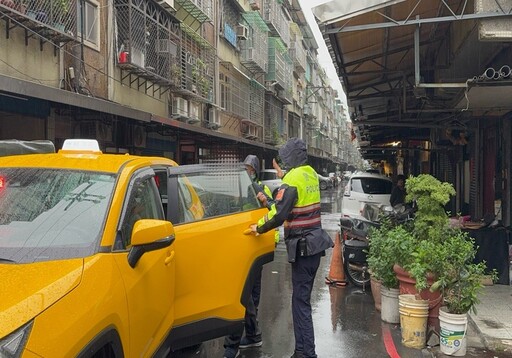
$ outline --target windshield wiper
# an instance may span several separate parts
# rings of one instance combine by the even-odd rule
[[[107,197],[102,195],[89,194],[85,192],[89,189],[89,188],[95,184],[96,183],[89,183],[84,189],[77,193],[72,194],[68,194],[68,198],[65,198],[65,200],[71,200],[69,204],[64,208],[64,212],[65,211],[76,201],[80,202],[83,201],[90,201],[96,204],[100,203],[102,199],[103,200]]]
[[[15,263],[16,261],[9,259],[5,258],[1,258],[0,256],[0,263]]]

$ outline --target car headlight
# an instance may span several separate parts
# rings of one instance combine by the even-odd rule
[[[0,340],[0,358],[15,358],[20,357],[27,342],[32,326],[32,321],[27,324],[21,327],[12,333],[5,337]]]

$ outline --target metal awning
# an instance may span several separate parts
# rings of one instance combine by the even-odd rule
[[[99,98],[96,98],[51,87],[6,76],[0,74],[0,87],[3,91],[17,96],[30,97],[41,99],[53,102],[66,104],[78,107],[134,119],[145,122],[151,121],[151,114],[143,111],[138,110]]]
[[[379,149],[393,141],[429,141],[432,129],[453,127],[462,129],[475,113],[489,113],[490,108],[498,108],[491,113],[496,116],[510,109],[511,105],[506,99],[512,92],[512,76],[503,76],[495,81],[482,78],[491,63],[507,61],[499,60],[500,54],[504,54],[509,43],[502,41],[482,41],[482,21],[509,21],[512,29],[512,1],[506,0],[505,6],[498,7],[494,1],[481,0],[478,4],[485,3],[494,4],[495,10],[482,9],[467,0],[397,0],[393,1],[375,0],[358,1],[336,0],[319,6],[313,9],[349,103],[351,119],[358,127],[358,140],[370,142],[385,159],[391,151]],[[491,70],[499,72],[499,67]],[[495,89],[499,85],[501,92]]]

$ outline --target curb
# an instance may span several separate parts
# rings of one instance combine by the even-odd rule
[[[468,314],[468,321],[477,334],[481,341],[483,346],[487,350],[495,352],[501,352],[505,351],[512,352],[512,339],[503,339],[491,336],[484,333],[476,323],[471,314]]]

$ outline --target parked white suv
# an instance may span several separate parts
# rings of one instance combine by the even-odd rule
[[[350,176],[345,187],[342,203],[342,215],[347,216],[361,216],[363,207],[367,203],[378,205],[390,205],[390,198],[393,184],[391,179],[383,175],[365,172],[356,172]]]
[[[274,169],[263,169],[260,173],[260,174],[259,178],[262,183],[268,186],[273,196],[275,196],[275,194],[277,190],[281,185],[282,184],[282,180],[277,176],[277,171]]]

